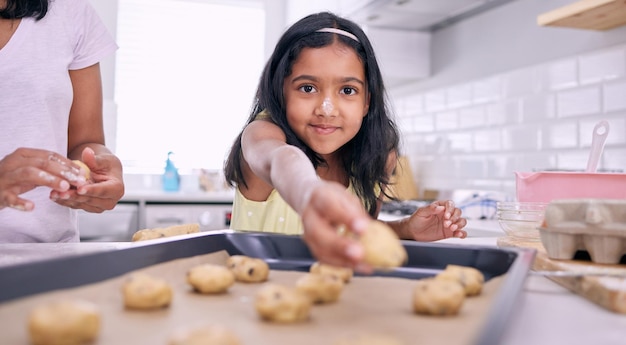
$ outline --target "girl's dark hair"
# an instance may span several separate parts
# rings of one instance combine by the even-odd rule
[[[0,17],[7,19],[19,19],[29,17],[33,17],[37,20],[43,19],[48,10],[49,0],[7,0],[6,7],[1,9],[0,10]]]
[[[342,158],[344,168],[357,195],[365,203],[365,207],[371,215],[375,214],[377,207],[377,185],[383,192],[390,179],[385,168],[390,152],[398,150],[399,138],[397,129],[389,114],[386,104],[386,96],[381,73],[371,43],[363,31],[357,24],[328,12],[322,12],[307,16],[294,24],[282,35],[262,73],[251,113],[245,125],[254,121],[258,113],[265,110],[270,114],[271,120],[283,130],[286,136],[286,142],[299,148],[309,157],[315,167],[325,164],[324,160],[301,141],[290,127],[286,117],[286,107],[283,91],[284,80],[291,74],[293,65],[303,48],[321,48],[332,44],[335,40],[353,49],[364,65],[366,81],[370,98],[369,109],[356,136],[342,147],[339,152]],[[233,144],[224,167],[225,178],[233,188],[238,184],[247,185],[242,172],[241,132]],[[357,37],[358,41],[340,34],[316,31],[323,28],[337,28],[351,33]]]

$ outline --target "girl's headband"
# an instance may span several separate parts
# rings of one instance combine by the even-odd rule
[[[357,42],[359,42],[358,38],[353,34],[344,30],[336,28],[328,27],[330,28],[323,28],[316,31],[317,32],[325,32],[339,34],[350,38],[356,41]]]

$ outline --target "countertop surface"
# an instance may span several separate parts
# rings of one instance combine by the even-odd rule
[[[593,345],[600,344],[626,344],[626,315],[613,313],[569,291],[544,277],[528,275],[524,290],[517,303],[517,312],[510,318],[501,343],[507,345],[548,344],[552,345],[561,344],[573,345],[578,344]],[[120,242],[98,243],[59,243],[37,244],[0,244],[0,267],[63,256],[74,255],[125,248],[135,244]],[[496,246],[497,238],[504,235],[496,221],[486,221],[470,220],[467,225],[468,239],[447,239],[438,242],[451,244],[466,245]]]
[[[232,203],[234,196],[234,190],[226,190],[206,192],[199,191],[193,192],[186,192],[182,191],[178,192],[168,192],[157,190],[127,190],[120,201],[123,202],[149,203],[153,202],[158,203]]]

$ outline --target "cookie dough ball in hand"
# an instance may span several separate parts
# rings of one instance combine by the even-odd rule
[[[204,294],[216,294],[225,292],[235,283],[235,276],[227,267],[211,264],[204,264],[191,268],[187,273],[187,282],[197,291]]]
[[[349,283],[353,276],[353,270],[349,268],[345,267],[333,266],[334,265],[323,264],[319,262],[316,262],[311,265],[309,272],[314,274],[318,274],[325,275],[334,276],[340,279],[345,283]]]
[[[78,300],[68,300],[55,302],[35,308],[30,315],[28,323],[28,329],[32,345],[76,345],[89,343],[96,339],[99,333],[101,321],[99,311],[95,305],[89,302]]]
[[[256,293],[255,307],[257,312],[263,319],[274,322],[281,323],[289,323],[300,322],[308,320],[312,303],[308,296],[294,288],[290,288],[279,284],[266,284]]]
[[[180,329],[173,333],[169,340],[168,345],[241,345],[241,342],[234,332],[221,325],[203,325],[205,326],[191,327]]]
[[[240,255],[233,255],[227,259],[227,266],[234,274],[237,281],[249,283],[256,283],[263,282],[267,280],[270,272],[269,265],[261,259]]]
[[[338,300],[344,287],[344,283],[339,277],[330,275],[314,274],[309,273],[302,276],[296,282],[296,289],[306,294],[313,301],[311,302],[319,304],[326,303],[331,303]]]
[[[443,280],[431,278],[426,278],[418,281],[413,294],[413,302],[414,312],[418,314],[433,315],[440,316],[457,315],[465,299],[465,292],[462,286],[457,282],[449,280]]]
[[[86,181],[91,181],[91,171],[89,167],[83,162],[79,160],[73,160],[72,162],[79,166],[81,175],[85,178]]]
[[[401,242],[395,232],[387,225],[379,221],[371,221],[364,234],[361,235],[359,240],[364,249],[364,262],[375,268],[384,269],[391,269],[403,265],[407,260],[407,253]]]
[[[144,273],[138,273],[132,275],[123,285],[122,289],[125,307],[131,309],[156,309],[166,307],[170,305],[172,298],[172,289],[166,281],[156,278]]]
[[[436,279],[450,280],[458,282],[464,289],[467,296],[475,296],[481,293],[484,282],[484,275],[477,268],[455,265],[448,265],[445,270],[439,273],[436,277]]]

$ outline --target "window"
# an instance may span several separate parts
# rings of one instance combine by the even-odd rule
[[[247,119],[264,63],[265,12],[262,1],[244,0],[119,0],[117,39],[119,47],[116,62],[115,99],[117,106],[116,154],[121,158],[127,172],[162,172],[168,151],[174,152],[176,165],[183,172],[198,168],[221,169],[228,150]]]

